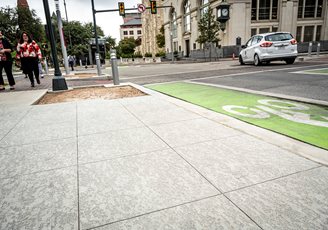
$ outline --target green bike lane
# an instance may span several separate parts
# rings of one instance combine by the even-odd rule
[[[226,89],[194,83],[179,82],[154,85],[148,85],[147,87],[173,97],[178,98],[191,103],[238,119],[251,124],[282,134],[324,149],[328,150],[328,107],[283,99]]]

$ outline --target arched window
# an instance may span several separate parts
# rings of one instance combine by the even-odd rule
[[[200,14],[201,16],[208,11],[209,7],[210,3],[209,5],[209,0],[200,0]]]
[[[184,7],[184,31],[186,32],[190,32],[191,30],[191,20],[190,9],[191,7],[190,0],[185,0]]]
[[[171,17],[172,25],[172,32],[171,30],[173,38],[176,38],[177,36],[177,25],[176,12],[174,8],[173,8],[171,12],[170,19]]]

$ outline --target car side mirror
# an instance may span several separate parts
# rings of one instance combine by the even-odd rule
[[[244,49],[246,48],[246,45],[242,45],[241,48]]]

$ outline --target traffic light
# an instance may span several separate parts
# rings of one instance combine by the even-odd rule
[[[125,11],[124,2],[118,2],[119,11],[119,15],[123,17],[125,17]]]
[[[152,0],[151,2],[150,0],[151,10],[151,14],[157,14],[157,10],[156,1]]]

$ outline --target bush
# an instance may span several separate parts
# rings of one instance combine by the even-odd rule
[[[142,58],[143,57],[140,51],[139,51],[135,53],[134,56],[136,58]]]
[[[145,57],[152,57],[152,53],[147,53],[149,52],[145,53]]]
[[[163,51],[159,51],[158,54],[157,52],[155,56],[158,57],[165,57],[166,55],[167,54]]]

